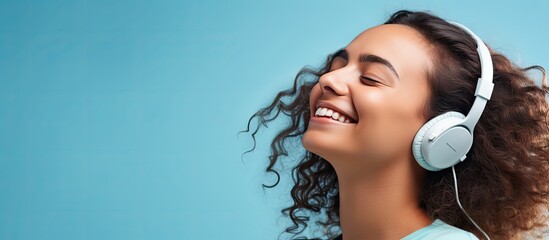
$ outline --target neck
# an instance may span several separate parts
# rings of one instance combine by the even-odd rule
[[[340,226],[345,240],[374,239],[400,239],[419,229],[433,223],[427,213],[419,205],[419,195],[422,176],[415,166],[408,166],[414,161],[396,161],[403,164],[394,164],[382,170],[378,169],[366,172],[361,170],[368,169],[349,166],[341,166],[333,165],[338,176],[340,205]],[[342,165],[349,162],[341,161]]]

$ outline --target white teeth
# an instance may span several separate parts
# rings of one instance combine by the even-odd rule
[[[334,120],[344,123],[350,123],[350,119],[348,119],[342,114],[335,111],[334,110],[322,107],[320,107],[316,110],[315,115],[316,116],[323,116],[330,117]]]
[[[319,115],[319,114],[321,110],[321,108],[318,108],[316,112],[315,111],[315,115]]]
[[[319,114],[319,116],[325,116],[327,112],[327,109],[326,108],[322,108]]]

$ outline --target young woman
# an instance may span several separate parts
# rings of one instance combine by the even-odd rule
[[[329,55],[324,65],[318,69],[304,68],[297,74],[293,87],[277,94],[272,103],[254,114],[248,122],[247,132],[255,118],[258,124],[252,134],[254,141],[258,128],[281,116],[287,116],[291,121],[276,136],[271,145],[272,154],[266,171],[280,175],[273,167],[283,156],[294,164],[292,174],[295,184],[290,193],[295,203],[281,211],[294,222],[285,232],[298,235],[308,226],[309,214],[319,214],[326,221],[317,221],[324,229],[321,239],[343,239],[347,240],[376,239],[519,239],[529,234],[537,238],[547,223],[547,211],[549,200],[549,107],[546,97],[548,90],[544,69],[538,65],[524,68],[515,65],[502,54],[488,48],[493,68],[493,91],[472,134],[473,143],[466,155],[454,167],[442,169],[429,169],[421,165],[413,146],[419,130],[430,120],[449,111],[459,112],[462,118],[470,112],[478,91],[477,84],[481,75],[481,61],[475,38],[465,30],[434,15],[423,12],[397,11],[383,24],[364,31],[343,48]],[[541,87],[527,75],[527,70],[540,69],[543,76]]]

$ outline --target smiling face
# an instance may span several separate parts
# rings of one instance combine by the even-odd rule
[[[410,27],[396,24],[387,24],[370,28],[363,32],[334,57],[330,70],[322,76],[312,90],[310,96],[311,119],[307,129],[302,138],[302,143],[306,149],[320,156],[334,164],[351,164],[347,166],[363,166],[367,167],[384,166],[393,159],[412,159],[411,144],[416,132],[427,120],[423,115],[423,108],[430,94],[427,78],[427,72],[431,67],[432,58],[429,50],[430,46],[419,32]]]

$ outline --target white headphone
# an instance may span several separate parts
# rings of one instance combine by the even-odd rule
[[[412,152],[417,162],[424,168],[431,171],[437,171],[454,166],[465,159],[472,145],[473,139],[473,131],[484,109],[487,102],[490,98],[494,87],[493,81],[493,68],[491,56],[488,49],[481,39],[470,30],[459,23],[451,22],[450,23],[464,30],[476,40],[477,44],[477,51],[480,57],[481,71],[481,76],[478,80],[475,93],[476,98],[469,112],[466,116],[458,112],[450,111],[435,117],[423,125],[416,134],[412,144]]]

